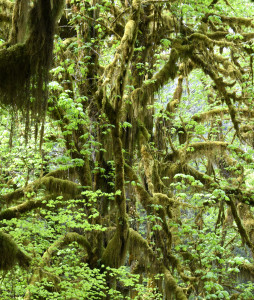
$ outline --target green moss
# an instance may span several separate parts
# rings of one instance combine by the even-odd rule
[[[74,197],[80,194],[80,186],[72,181],[55,178],[50,176],[48,177],[44,177],[43,179],[39,180],[36,182],[36,186],[44,186],[48,192],[53,193],[64,194],[68,194]]]
[[[4,270],[5,271],[12,269],[17,262],[21,267],[26,268],[30,265],[30,260],[32,259],[28,256],[21,250],[19,248],[9,235],[2,232],[0,232],[0,254],[1,252],[0,259],[0,270]]]
[[[199,33],[194,33],[188,37],[188,40],[194,41],[194,42],[198,41],[202,41],[203,42],[208,46],[212,46],[216,45],[224,47],[233,46],[233,43],[223,40],[222,41],[218,40],[214,40],[208,37],[207,35]],[[216,36],[215,37],[216,39]]]
[[[134,253],[134,258],[138,260],[142,257],[145,261],[147,265],[150,264],[150,268],[145,270],[151,274],[164,272],[165,288],[167,296],[175,295],[177,299],[184,300],[188,300],[184,293],[182,289],[177,285],[176,281],[169,271],[164,265],[156,256],[146,240],[137,232],[130,228],[129,249],[130,253]]]
[[[178,81],[177,87],[176,88],[174,92],[173,99],[167,104],[166,111],[169,113],[174,113],[181,100],[182,94],[182,90],[183,76],[179,76]]]
[[[241,26],[252,27],[252,28],[254,27],[253,20],[252,18],[246,18],[236,17],[232,17],[220,16],[220,17],[222,21],[222,22],[226,23],[230,25],[236,25]]]
[[[109,266],[113,268],[118,268],[122,265],[124,264],[126,258],[129,242],[129,232],[128,227],[124,226],[125,227],[124,231],[121,232],[120,228],[117,229],[113,237],[109,242],[106,248],[103,253],[102,258],[102,263],[107,266]]]
[[[10,1],[6,0],[1,0],[0,2],[0,6],[2,10],[7,10],[12,11],[14,7],[14,3]]]
[[[137,126],[137,132],[140,134],[142,134],[146,141],[147,142],[148,142],[151,136],[148,131],[146,127],[143,122],[142,122],[139,120],[138,119]]]
[[[32,120],[44,122],[47,105],[47,91],[48,73],[51,63],[53,48],[53,40],[56,22],[62,9],[64,2],[63,0],[37,0],[32,8],[29,7],[28,1],[16,1],[13,14],[11,35],[9,40],[0,51],[0,103],[11,107],[15,109],[26,111],[26,138],[31,119]],[[35,99],[32,103],[30,100],[31,96]],[[42,129],[41,136],[43,132],[43,125]]]
[[[175,280],[169,271],[165,267],[164,272],[165,284],[166,294],[171,298],[173,293],[175,296],[176,300],[187,300],[187,298],[183,291],[177,284]]]

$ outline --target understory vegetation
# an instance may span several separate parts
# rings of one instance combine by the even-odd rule
[[[40,299],[78,300],[85,299],[152,299],[156,300],[213,299],[254,299],[254,260],[254,107],[253,103],[254,3],[246,0],[65,0],[0,0],[0,192],[0,299]]]

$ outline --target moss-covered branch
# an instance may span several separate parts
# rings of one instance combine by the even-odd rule
[[[202,112],[194,115],[194,116],[191,118],[197,122],[203,122],[208,121],[211,119],[216,116],[220,116],[222,117],[229,113],[229,112],[228,108],[215,108],[217,109],[213,109],[206,112]],[[248,108],[242,108],[238,109],[239,116],[243,116],[247,118],[253,118],[254,116],[254,111]]]
[[[233,46],[233,44],[234,43],[223,40],[222,41],[214,40],[208,37],[207,35],[199,33],[194,33],[188,37],[189,40],[194,42],[197,41],[202,41],[208,46],[212,46],[216,45],[220,46],[225,47]]]
[[[227,151],[231,151],[236,153],[240,158],[249,163],[253,163],[253,159],[245,153],[242,149],[233,147],[233,149],[229,148],[230,144],[226,142],[216,141],[208,141],[206,142],[200,142],[189,144],[187,149],[176,150],[175,152],[169,153],[166,157],[166,161],[175,162],[177,162],[179,159],[182,164],[182,166],[189,161],[196,158],[203,156],[212,156],[210,155],[216,156],[217,153],[221,154],[227,150]],[[174,166],[173,164],[172,167]]]
[[[79,245],[85,249],[89,257],[91,258],[92,254],[92,250],[91,245],[87,239],[83,236],[75,232],[68,232],[67,234],[61,237],[50,246],[45,252],[42,257],[43,263],[45,265],[49,265],[51,259],[53,255],[57,250],[65,247],[74,242],[78,243]]]
[[[44,267],[49,265],[52,257],[56,251],[65,247],[74,242],[78,243],[79,245],[85,249],[87,253],[90,258],[92,257],[92,249],[90,244],[87,239],[83,236],[75,232],[70,232],[63,236],[62,236],[56,241],[44,252],[40,265],[36,267],[30,279],[26,294],[25,295],[24,300],[28,300],[31,299],[32,295],[30,292],[29,287],[30,287],[36,284],[36,282],[40,281],[42,278],[44,273],[43,270]]]
[[[247,244],[250,249],[251,249],[253,257],[254,257],[254,245],[251,241],[247,232],[243,225],[239,216],[233,199],[231,195],[230,199],[229,204],[231,208],[232,214],[236,223],[237,227],[243,242]]]
[[[137,260],[138,259],[145,255],[146,261],[149,261],[151,265],[151,269],[150,272],[158,274],[159,273],[164,273],[165,286],[166,294],[169,296],[175,295],[177,300],[187,300],[187,298],[183,291],[181,287],[178,286],[176,281],[168,269],[164,265],[157,257],[151,248],[146,240],[137,232],[130,228],[129,249],[130,253],[134,254]]]
[[[166,220],[166,215],[170,213],[169,211],[169,207],[174,207],[172,206],[176,203],[166,195],[161,193],[155,193],[151,196],[143,187],[139,181],[138,177],[137,176],[131,167],[126,164],[124,165],[126,175],[130,180],[135,182],[136,183],[135,188],[136,191],[140,201],[145,210],[146,210],[147,214],[155,214],[159,216],[162,222],[162,227],[169,241],[167,246],[169,251],[171,247],[172,239],[172,235]],[[158,205],[159,208],[156,210],[153,209],[154,205]]]
[[[200,55],[196,54],[191,54],[190,57],[193,61],[195,63],[200,66],[203,70],[205,74],[209,75],[210,77],[214,82],[215,83],[218,90],[226,104],[228,108],[231,119],[237,134],[240,139],[239,127],[239,123],[237,119],[237,113],[235,108],[232,102],[232,95],[226,89],[227,85],[223,80],[223,78],[219,76],[218,75],[212,66],[206,62]]]
[[[3,220],[9,220],[15,218],[19,218],[24,214],[33,210],[37,208],[47,208],[47,211],[48,210],[52,209],[47,207],[48,201],[52,200],[56,200],[59,194],[51,194],[42,199],[36,200],[30,199],[22,203],[15,206],[10,207],[0,212],[0,221]],[[57,199],[57,207],[62,206],[66,206],[66,201],[73,198],[71,195],[65,194],[62,200]],[[60,202],[62,203],[59,205],[59,201]]]
[[[197,170],[193,167],[189,165],[186,164],[184,167],[184,172],[192,176],[197,180],[198,180],[203,184],[209,188],[214,188],[219,187],[219,184],[210,176]]]
[[[31,258],[21,250],[18,246],[9,235],[2,232],[0,232],[0,254],[1,252],[0,259],[0,270],[6,271],[11,269],[16,265],[14,264],[18,263],[20,267],[25,268],[29,267],[31,260]]]
[[[183,84],[183,77],[181,74],[178,79],[178,83],[176,88],[174,92],[172,100],[167,104],[166,111],[169,113],[174,113],[179,104],[181,100],[183,88],[182,86]]]
[[[67,180],[70,177],[75,177],[76,173],[75,168],[74,166],[70,166],[72,167],[68,167],[68,169],[60,169],[53,171],[50,172],[45,175],[44,177],[53,177]]]
[[[151,196],[144,188],[140,183],[138,178],[136,174],[130,166],[125,163],[124,167],[125,173],[127,177],[130,180],[135,182],[136,183],[135,188],[139,197],[140,201],[142,205],[146,210],[146,211],[150,212],[153,201]]]
[[[26,192],[33,190],[34,191],[39,188],[44,188],[48,192],[52,194],[64,195],[68,195],[74,198],[79,195],[80,195],[81,191],[81,187],[80,185],[69,180],[65,180],[53,177],[54,176],[46,176],[42,178],[35,181],[24,188],[20,188],[13,192],[3,195],[0,196],[0,198],[2,201],[1,206],[5,205],[9,205],[17,200],[21,199],[25,196]]]
[[[60,195],[69,194],[67,195],[72,195],[73,198],[80,194],[81,192],[81,186],[78,184],[68,180],[65,180],[52,177],[45,177],[35,182],[34,186],[33,184],[34,188],[45,187],[46,190],[50,193],[57,193]]]
[[[148,98],[148,95],[152,95],[157,92],[158,92],[161,87],[168,82],[169,79],[174,79],[176,76],[178,70],[177,63],[179,56],[178,52],[173,48],[170,55],[169,59],[159,72],[154,75],[149,81],[148,83],[144,83],[142,87],[137,89],[133,91],[131,97],[136,103],[137,101],[143,105],[145,105]]]

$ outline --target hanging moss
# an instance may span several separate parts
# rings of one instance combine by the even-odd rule
[[[234,201],[231,195],[230,199],[229,204],[231,208],[232,214],[236,223],[237,227],[243,242],[244,243],[249,246],[252,252],[253,258],[254,256],[254,244],[251,242],[248,234],[242,223],[236,208]]]
[[[0,220],[9,220],[15,218],[19,218],[25,213],[33,210],[37,208],[46,207],[47,207],[47,210],[51,210],[47,206],[48,201],[57,199],[57,207],[62,206],[66,206],[66,201],[73,198],[74,197],[70,194],[64,194],[63,198],[61,200],[61,204],[59,204],[59,199],[56,198],[59,196],[59,191],[58,193],[49,195],[40,200],[35,200],[29,199],[29,200],[15,206],[10,207],[0,212]]]
[[[16,263],[18,263],[20,267],[25,268],[29,267],[31,259],[31,258],[24,253],[17,245],[12,239],[9,235],[2,232],[0,232],[0,254],[1,252],[0,259],[0,270],[2,270],[7,271],[13,268]]]
[[[0,103],[11,107],[20,109],[27,112],[25,117],[28,125],[30,121],[29,111],[32,115],[32,119],[38,120],[39,118],[43,122],[47,105],[47,91],[48,73],[51,63],[53,47],[53,40],[55,28],[55,24],[64,4],[64,0],[37,0],[31,9],[27,0],[20,0],[15,3],[12,26],[11,36],[9,42],[0,48]]]
[[[116,230],[113,237],[110,240],[107,246],[102,255],[102,262],[104,265],[109,266],[114,268],[118,268],[122,265],[124,264],[126,258],[129,242],[129,229],[128,222],[126,217],[119,217]]]
[[[163,272],[164,274],[166,294],[171,296],[174,294],[176,297],[176,299],[183,300],[188,300],[184,293],[182,289],[177,285],[176,281],[169,271],[164,265],[156,256],[146,240],[137,232],[130,228],[130,234],[129,251],[135,255],[136,259],[140,259],[143,255],[145,257],[146,265],[150,264],[150,269],[146,271],[152,274],[153,272],[157,274]]]
[[[141,148],[141,155],[144,168],[144,170],[148,186],[148,189],[151,194],[152,195],[154,191],[153,179],[152,176],[154,163],[152,155],[149,153],[146,146],[142,145]]]
[[[229,42],[224,40],[224,41],[213,40],[211,39],[206,35],[199,33],[194,33],[188,37],[188,41],[189,40],[196,42],[194,41],[202,41],[208,46],[212,46],[216,45],[220,46],[225,47],[233,46],[233,43]]]
[[[42,187],[44,187],[48,193],[61,195],[73,198],[77,197],[78,195],[80,196],[81,191],[81,187],[80,185],[69,180],[65,180],[53,177],[54,176],[46,176],[42,178],[37,180],[30,184],[25,188],[20,188],[13,192],[3,195],[1,195],[0,199],[2,199],[2,205],[9,205],[20,199],[24,197],[27,192],[30,192]],[[33,205],[31,202],[29,205]]]
[[[176,88],[174,92],[173,99],[167,104],[166,111],[169,113],[174,113],[181,100],[182,94],[182,89],[183,91],[182,85],[183,81],[183,77],[181,74],[178,79],[178,83]]]
[[[48,192],[53,193],[58,193],[62,195],[67,194],[71,195],[73,198],[80,194],[81,190],[80,189],[80,185],[77,184],[71,181],[67,180],[60,179],[52,177],[45,177],[42,179],[37,181],[36,186],[44,186]]]
[[[242,220],[244,226],[252,244],[254,245],[254,217],[250,209],[249,205],[248,205],[244,203],[239,203],[237,206],[237,208],[239,215]]]

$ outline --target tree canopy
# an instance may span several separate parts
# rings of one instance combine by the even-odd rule
[[[1,187],[0,202],[0,266],[1,276],[0,299],[9,299],[253,299],[254,261],[254,193],[254,149],[253,66],[254,46],[253,19],[254,7],[252,1],[228,0],[119,0],[32,0],[0,1],[0,111],[1,157],[0,180]]]

